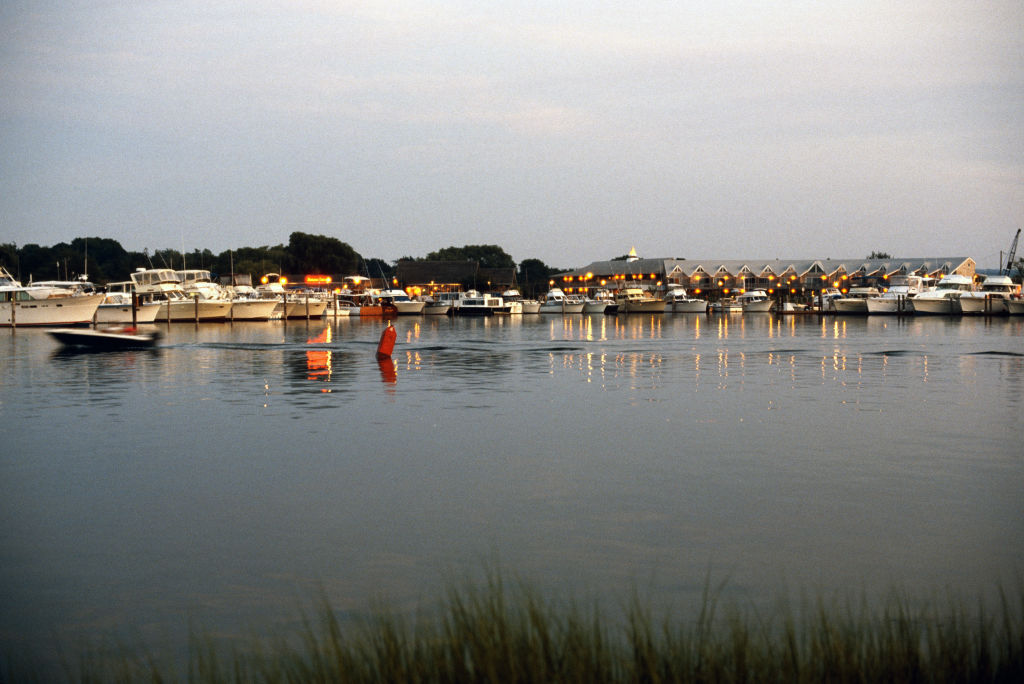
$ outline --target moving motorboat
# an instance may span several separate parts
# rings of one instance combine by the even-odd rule
[[[131,349],[148,349],[156,346],[160,338],[160,332],[154,328],[142,330],[138,328],[129,326],[119,326],[94,329],[90,328],[58,328],[47,332],[66,347],[84,350],[97,351],[109,351]]]

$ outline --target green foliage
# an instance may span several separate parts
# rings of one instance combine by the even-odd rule
[[[515,268],[515,261],[498,245],[466,245],[462,247],[451,246],[428,254],[425,259],[429,261],[474,261],[482,268]]]
[[[549,278],[554,271],[539,259],[524,259],[519,265],[516,277],[524,296],[532,297],[546,291]]]
[[[891,259],[892,257],[889,253],[880,251],[873,251],[868,255],[867,259],[872,260],[876,260]]]
[[[323,598],[318,619],[304,619],[297,634],[256,639],[247,647],[236,642],[228,647],[210,637],[191,635],[187,668],[188,681],[401,682],[968,682],[1024,682],[1024,595],[1005,596],[990,615],[986,603],[974,608],[950,598],[946,604],[913,601],[899,593],[877,601],[809,600],[794,608],[783,600],[774,611],[720,604],[723,585],[713,589],[707,581],[701,601],[690,610],[655,609],[634,591],[611,616],[596,602],[553,600],[522,582],[509,586],[500,572],[488,572],[484,582],[451,587],[439,606],[409,615],[380,606],[361,618],[342,620]],[[88,649],[67,672],[68,681],[176,681],[174,669],[138,648],[114,645]],[[41,680],[45,678],[8,658],[6,668],[0,663],[0,680]]]

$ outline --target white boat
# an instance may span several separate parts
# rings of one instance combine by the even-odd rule
[[[904,275],[900,274],[892,276],[888,279],[889,287],[881,294],[867,299],[867,309],[869,314],[896,314],[913,312],[913,297],[924,291],[924,279],[916,275]]]
[[[585,303],[582,299],[574,297],[570,299],[560,288],[553,288],[548,291],[540,302],[539,313],[548,313],[567,314],[582,313]]]
[[[129,324],[133,322],[138,324],[153,323],[160,309],[159,303],[153,302],[135,302],[135,310],[133,315],[133,293],[131,281],[108,283],[104,299],[97,310],[95,319],[97,324]]]
[[[874,287],[859,286],[857,287],[851,287],[845,296],[832,299],[831,302],[834,312],[838,314],[868,314],[867,301],[869,298],[876,297],[881,294],[878,289]]]
[[[666,306],[665,299],[658,299],[651,296],[634,283],[626,283],[623,288],[617,291],[615,297],[619,313],[664,313]]]
[[[286,290],[287,279],[276,273],[268,273],[261,277],[261,282],[256,291],[264,298],[274,299],[277,303],[274,309],[274,316],[288,318],[319,318],[323,316],[327,308],[327,302],[317,294],[308,291]]]
[[[395,305],[398,315],[420,315],[425,307],[425,302],[411,299],[404,290],[396,289],[385,289],[374,295],[378,298],[390,298],[391,302]]]
[[[950,274],[941,279],[934,290],[924,292],[914,297],[913,302],[915,314],[958,314],[962,312],[960,305],[960,299],[963,294],[973,290],[973,283],[971,278],[957,274]]]
[[[714,313],[741,313],[743,310],[742,305],[735,298],[729,297],[725,297],[711,303],[710,307],[710,311]]]
[[[618,312],[618,304],[615,300],[614,296],[607,290],[603,289],[595,289],[591,296],[586,298],[584,304],[583,313],[594,314],[612,314]]]
[[[830,287],[820,289],[819,293],[811,298],[810,310],[822,312],[833,311],[832,303],[835,299],[842,298],[843,294],[838,288]]]
[[[428,296],[423,296],[421,299],[425,305],[423,311],[423,315],[448,315],[451,309],[451,304],[447,302],[443,302],[436,300],[432,297]]]
[[[183,322],[198,321],[205,322],[226,320],[230,313],[230,303],[225,301],[215,301],[203,300],[197,296],[188,296],[184,293],[180,279],[172,269],[144,269],[140,268],[131,274],[132,285],[139,301],[143,303],[155,302],[161,306],[155,320],[162,322]]]
[[[751,290],[742,293],[736,297],[736,302],[740,304],[742,310],[746,313],[770,312],[773,303],[765,290]]]
[[[1012,315],[1024,315],[1024,299],[1011,299],[1007,301],[1008,314]]]
[[[227,318],[238,321],[253,320],[268,320],[273,317],[277,303],[276,299],[262,298],[250,287],[244,290],[238,286],[229,289],[213,281],[210,271],[202,269],[188,269],[176,271],[187,296],[198,296],[201,300],[226,302],[230,305]]]
[[[707,313],[708,307],[707,301],[703,299],[691,297],[684,288],[674,288],[665,295],[666,306],[666,310],[670,310],[675,313]]]
[[[55,293],[49,287],[24,286],[0,266],[0,327],[33,326],[59,326],[87,324],[92,322],[97,309],[104,299],[104,293],[85,294],[69,294]]]
[[[490,294],[482,294],[474,289],[461,293],[453,310],[456,316],[472,316],[476,317],[493,315],[503,308],[503,302],[500,297]]]
[[[536,300],[528,300],[523,298],[520,292],[516,289],[508,289],[503,292],[501,296],[505,304],[509,306],[509,313],[514,314],[539,313],[540,302]]]
[[[1008,302],[1021,292],[1018,287],[1008,275],[989,275],[984,278],[980,290],[962,294],[959,301],[963,314],[1005,315],[1009,313]]]

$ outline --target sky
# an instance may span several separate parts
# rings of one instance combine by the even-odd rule
[[[1024,220],[1024,6],[1020,0],[747,2],[406,0],[146,1],[7,0],[0,4],[0,243],[52,245],[88,235],[116,239],[127,249],[225,249],[286,243],[293,231],[336,237],[368,258],[420,257],[447,246],[496,243],[512,256],[567,269],[626,254],[633,246],[641,257],[697,259],[860,258],[879,250],[898,256],[972,256],[984,267],[995,267]]]

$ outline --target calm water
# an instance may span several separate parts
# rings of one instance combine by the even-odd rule
[[[98,634],[129,636],[160,646],[184,643],[190,624],[222,635],[264,633],[290,623],[323,592],[340,611],[360,611],[380,596],[397,605],[434,604],[446,582],[495,562],[558,596],[624,598],[633,585],[660,601],[691,606],[708,576],[728,580],[729,592],[754,602],[784,592],[881,592],[894,587],[975,597],[1002,581],[1015,587],[1024,565],[1024,320],[720,317],[666,315],[497,318],[489,320],[400,318],[393,365],[374,359],[380,320],[164,326],[166,347],[156,352],[62,355],[43,330],[0,331],[0,423],[4,424],[0,464],[0,647],[4,653],[26,642],[33,650]]]

